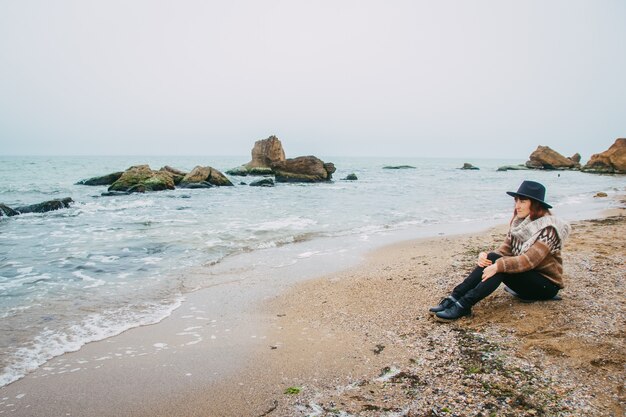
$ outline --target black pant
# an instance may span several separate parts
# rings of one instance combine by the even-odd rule
[[[517,293],[521,298],[532,300],[543,300],[552,298],[558,293],[559,287],[551,281],[539,273],[533,270],[520,273],[496,273],[495,275],[483,282],[482,279],[483,267],[476,267],[461,284],[455,287],[451,295],[464,307],[469,308],[496,290],[499,285],[503,282],[511,289]],[[502,256],[492,252],[488,254],[488,259],[495,263],[495,261]]]

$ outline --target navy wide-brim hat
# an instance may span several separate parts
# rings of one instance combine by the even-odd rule
[[[508,191],[507,194],[514,197],[519,196],[531,199],[536,201],[540,203],[545,207],[549,209],[553,207],[544,201],[545,197],[546,190],[544,186],[538,182],[530,181],[523,181],[516,192]]]

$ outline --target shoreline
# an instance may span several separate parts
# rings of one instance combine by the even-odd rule
[[[303,327],[306,315],[302,314],[302,319],[291,319],[298,307],[324,313],[331,301],[302,296],[301,291],[312,292],[320,297],[320,287],[331,291],[334,284],[343,285],[365,275],[368,281],[376,281],[373,271],[389,277],[391,271],[380,267],[389,257],[408,256],[416,262],[410,273],[404,271],[404,281],[428,267],[429,245],[435,241],[455,259],[452,247],[495,236],[503,237],[502,225],[477,234],[447,236],[397,242],[369,253],[364,261],[356,260],[347,269],[330,271],[321,278],[305,278],[304,282],[282,282],[261,290],[254,280],[239,280],[211,287],[213,304],[202,298],[204,289],[187,294],[183,306],[159,324],[132,329],[112,338],[86,345],[78,351],[58,357],[23,379],[1,389],[0,412],[10,409],[8,400],[14,399],[17,415],[31,415],[40,404],[66,397],[67,404],[54,409],[62,415],[161,415],[206,415],[207,410],[214,410],[215,415],[259,415],[271,409],[280,416],[280,407],[288,407],[283,391],[312,375],[325,379],[346,381],[345,364],[350,363],[349,381],[370,380],[373,369],[380,373],[392,352],[400,356],[403,352],[384,336],[379,344],[364,344],[358,331],[351,327],[339,337],[337,332],[349,323],[342,321],[325,328],[323,313]],[[385,302],[375,293],[366,293],[373,301],[361,307],[364,314],[378,309]],[[380,323],[405,323],[409,329],[415,317],[399,317],[391,315]],[[405,252],[417,248],[424,260],[422,266]],[[94,398],[90,390],[106,392],[112,397]],[[251,293],[262,303],[244,304]],[[313,351],[312,358],[299,358],[299,351]],[[279,364],[268,353],[285,355]],[[205,365],[207,355],[221,358]],[[338,373],[326,375],[321,369],[336,369]],[[386,282],[376,282],[373,288],[384,289]],[[452,264],[461,267],[465,261],[459,257]],[[329,298],[342,298],[335,290],[330,292]],[[437,301],[438,294],[430,296],[429,303]],[[76,387],[81,387],[82,399],[77,397]],[[245,348],[240,345],[241,340],[247,340]],[[218,305],[215,300],[230,300]],[[304,404],[297,395],[291,398]],[[354,365],[364,358],[366,364]],[[117,381],[117,386],[110,386],[111,381]],[[291,315],[280,311],[294,311]],[[342,300],[349,306],[351,300]]]
[[[514,416],[549,414],[559,406],[561,416],[623,415],[624,403],[622,368],[626,363],[619,325],[624,323],[624,308],[608,307],[615,316],[611,328],[606,329],[603,319],[577,330],[568,311],[558,315],[559,303],[541,302],[529,304],[519,302],[503,291],[498,291],[476,308],[473,317],[451,324],[434,323],[424,310],[456,283],[473,264],[477,245],[498,243],[506,231],[507,226],[497,226],[481,234],[431,238],[393,244],[374,251],[363,264],[345,271],[302,283],[269,301],[261,310],[273,324],[272,339],[258,350],[252,367],[206,391],[186,397],[183,403],[165,401],[141,415],[164,415],[177,411],[181,416],[222,415],[294,416],[299,415],[426,415],[431,409],[442,414],[473,415],[480,411],[507,412]],[[580,233],[590,231],[595,241],[604,236],[618,237],[626,228],[623,208],[605,212],[605,217],[574,222],[577,230],[566,248],[573,250],[567,256],[566,276],[573,279],[589,268],[589,249]],[[624,277],[618,269],[626,254],[617,242],[603,251],[618,257],[608,269],[623,284]],[[425,292],[434,286],[437,290],[423,297],[395,291],[394,286],[402,283]],[[415,276],[434,266],[438,269],[436,280],[416,283]],[[580,290],[563,290],[564,304],[582,303]],[[450,249],[451,265],[441,264],[436,258],[442,248]],[[617,285],[603,305],[607,306],[624,294]],[[583,306],[585,312],[603,313],[595,305]],[[440,280],[451,268],[458,278]],[[454,382],[446,373],[453,371],[464,383]],[[490,388],[476,396],[471,393],[484,385]],[[286,394],[290,388],[302,389],[298,394]],[[556,312],[559,317],[555,324],[548,315]],[[228,400],[217,403],[211,393]],[[405,269],[407,258],[416,262]],[[470,363],[456,362],[456,355]],[[583,313],[576,316],[584,325]],[[506,389],[517,383],[520,389]],[[491,378],[491,373],[506,375]],[[414,303],[400,303],[400,298]],[[448,391],[452,385],[459,391]],[[413,401],[406,399],[413,392]]]
[[[272,323],[271,344],[259,347],[252,365],[208,391],[186,397],[184,402],[163,401],[143,415],[182,415],[320,416],[439,415],[504,415],[624,416],[623,369],[626,363],[623,329],[626,313],[620,302],[623,297],[625,251],[620,240],[626,230],[625,209],[607,211],[605,218],[574,221],[574,232],[566,246],[565,259],[566,289],[562,291],[563,301],[522,303],[500,289],[475,307],[473,316],[446,325],[432,320],[425,311],[472,269],[477,252],[485,245],[496,246],[508,228],[502,225],[481,234],[431,238],[399,243],[374,251],[362,265],[300,284],[269,301],[260,310]],[[602,276],[609,288],[598,286],[592,271]],[[432,279],[417,279],[435,270]],[[215,401],[214,393],[227,401]]]
[[[270,277],[279,290],[295,283],[291,276],[297,276],[297,282],[311,279],[354,266],[363,261],[367,253],[397,242],[446,235],[455,235],[469,233],[479,233],[500,223],[502,219],[492,218],[481,222],[477,221],[434,224],[422,224],[410,227],[377,232],[339,236],[319,237],[309,240],[229,256],[218,262],[203,266],[189,267],[185,271],[170,276],[170,280],[179,280],[181,275],[186,276],[182,294],[177,295],[173,304],[165,309],[170,310],[166,315],[155,321],[151,319],[149,324],[145,322],[127,326],[114,334],[98,338],[91,337],[79,347],[66,350],[47,359],[31,372],[57,357],[78,351],[88,344],[103,341],[139,327],[157,324],[166,319],[175,311],[189,294],[219,285],[227,285],[234,281],[259,281],[259,277]],[[592,205],[588,205],[583,212],[574,215],[593,216],[600,215],[601,211]],[[22,375],[8,384],[23,378]]]
[[[474,232],[508,219],[509,198],[502,190],[524,173],[468,173],[459,171],[448,162],[424,163],[424,172],[387,173],[380,170],[377,164],[366,164],[351,158],[368,173],[365,181],[356,183],[339,182],[320,187],[283,187],[262,191],[248,187],[236,191],[220,189],[220,193],[189,192],[136,195],[121,199],[100,199],[85,187],[77,187],[84,203],[71,212],[68,226],[57,232],[59,218],[65,225],[65,214],[56,211],[39,226],[39,217],[3,223],[9,239],[4,243],[22,264],[6,263],[2,276],[9,276],[9,295],[7,329],[2,346],[2,365],[11,364],[0,384],[5,383],[51,358],[129,329],[161,320],[170,313],[180,295],[205,286],[234,279],[247,268],[263,269],[264,277],[282,274],[290,284],[293,276],[304,279],[347,267],[361,261],[368,250],[396,241],[413,239],[422,235],[457,234],[467,228]],[[296,204],[285,211],[260,218],[252,217],[241,225],[241,231],[254,230],[252,244],[241,243],[247,232],[233,235],[232,244],[221,226],[215,227],[221,240],[236,253],[229,256],[230,249],[224,249],[225,258],[214,267],[201,263],[216,260],[213,244],[211,221],[203,222],[198,234],[184,226],[176,218],[198,215],[211,200],[219,199],[218,206],[241,210],[251,198],[263,207],[277,196],[288,202],[294,194],[307,200],[308,212]],[[566,193],[555,196],[557,202],[576,216],[575,211],[593,212],[608,206],[618,187],[610,186],[617,178],[594,176],[579,177],[578,173],[563,174],[535,172],[541,180],[559,182]],[[484,206],[484,198],[468,212],[458,204],[467,201],[460,193],[451,201],[444,192],[432,192],[442,183],[455,187],[459,180],[467,181],[462,189],[499,189],[495,207]],[[348,204],[321,204],[332,216],[317,216],[314,201],[344,201]],[[419,176],[424,192],[398,193],[396,189],[412,184]],[[354,215],[359,218],[347,232],[337,225],[337,219],[351,219]],[[369,204],[370,198],[356,198],[356,194],[369,196],[371,192],[380,193],[381,203]],[[67,181],[67,175],[48,178],[49,187],[59,187],[59,180]],[[119,225],[130,233],[120,241],[113,232]],[[29,302],[30,293],[23,297],[17,277],[23,280],[34,300]],[[55,287],[69,283],[65,296],[54,296]],[[607,191],[611,197],[604,199],[591,198],[598,189]],[[48,238],[36,240],[22,239],[21,235],[33,237],[39,233]],[[130,222],[115,226],[119,215],[129,218]],[[70,241],[75,231],[83,236],[76,244]],[[131,302],[114,302],[135,293]],[[585,184],[584,189],[570,189],[581,181]],[[284,230],[290,230],[284,240],[279,239]],[[80,163],[72,172],[86,168]],[[428,206],[420,207],[420,201],[428,201]],[[280,247],[266,250],[261,248],[275,245]],[[155,291],[145,292],[139,288],[148,288]],[[155,252],[157,257],[142,255]],[[274,262],[282,255],[283,262]],[[234,195],[246,198],[230,199]],[[231,271],[222,265],[232,265]]]
[[[484,225],[477,222],[455,224],[431,224],[410,228],[340,236],[318,237],[314,239],[247,252],[227,257],[219,262],[201,266],[190,267],[169,277],[173,281],[181,280],[181,275],[185,276],[185,283],[181,288],[183,293],[176,295],[167,315],[150,323],[137,323],[114,334],[99,338],[92,338],[78,347],[55,354],[27,373],[34,372],[56,358],[79,351],[89,344],[101,342],[140,327],[156,325],[170,317],[187,297],[198,291],[210,291],[219,286],[242,282],[263,285],[247,301],[256,301],[263,297],[263,292],[270,290],[279,291],[298,282],[317,277],[356,265],[364,259],[366,253],[395,241],[412,239],[423,236],[429,236],[437,234],[458,233],[460,228],[467,232],[485,229]],[[22,375],[5,386],[20,380]],[[492,218],[491,223],[498,222]]]

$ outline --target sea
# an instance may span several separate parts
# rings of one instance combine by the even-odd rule
[[[337,169],[331,182],[310,184],[278,183],[273,187],[250,187],[253,177],[230,177],[235,186],[204,189],[183,189],[130,195],[102,196],[108,187],[77,185],[80,180],[124,170],[133,165],[148,164],[154,169],[168,165],[188,172],[196,166],[210,166],[224,172],[249,161],[249,156],[212,157],[208,156],[0,156],[0,203],[16,207],[70,196],[75,202],[68,208],[40,214],[27,214],[0,218],[0,387],[16,381],[54,357],[77,350],[89,342],[106,339],[134,327],[156,323],[167,317],[184,302],[187,293],[215,285],[217,273],[209,273],[228,259],[241,259],[240,268],[255,268],[253,264],[246,265],[245,257],[256,252],[271,260],[273,252],[287,247],[295,250],[281,252],[281,261],[293,264],[316,253],[330,254],[317,260],[320,270],[333,253],[366,247],[363,242],[387,243],[402,239],[481,229],[508,222],[512,214],[512,200],[504,191],[515,191],[524,179],[539,181],[548,188],[546,200],[554,206],[553,213],[571,220],[594,217],[606,209],[617,206],[615,195],[622,195],[626,187],[623,176],[589,174],[573,171],[497,171],[498,166],[519,164],[525,161],[488,159],[469,161],[480,170],[461,170],[464,159],[319,157],[326,162],[333,162]],[[597,192],[607,192],[608,198],[594,198]],[[356,181],[343,180],[349,174],[356,174]],[[200,268],[208,274],[185,273]],[[384,169],[403,165],[414,167],[405,169]]]

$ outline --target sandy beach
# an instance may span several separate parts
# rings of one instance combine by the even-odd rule
[[[601,219],[573,222],[573,233],[564,248],[565,283],[561,301],[523,303],[500,289],[474,308],[472,316],[447,325],[432,320],[427,311],[472,269],[478,252],[497,246],[506,232],[505,224],[478,234],[439,237],[402,242],[372,252],[362,264],[263,295],[261,304],[241,305],[248,284],[219,286],[217,299],[230,299],[226,306],[208,303],[201,292],[193,293],[171,317],[156,325],[138,328],[54,359],[34,373],[0,390],[0,415],[45,416],[379,416],[523,416],[546,415],[581,416],[623,416],[626,354],[624,294],[626,221],[623,208]]]

